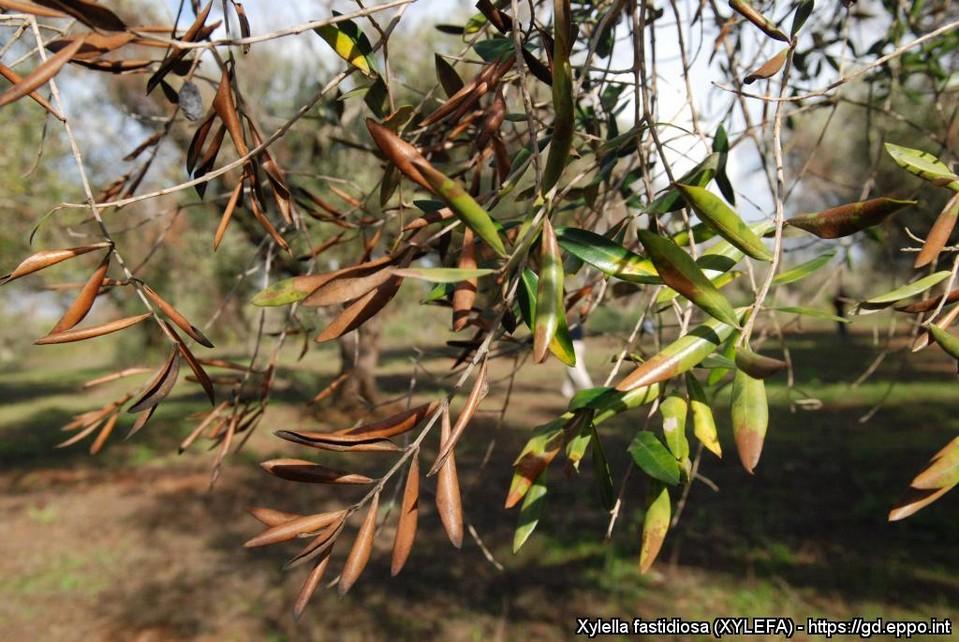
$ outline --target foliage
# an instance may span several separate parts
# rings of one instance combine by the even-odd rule
[[[551,467],[562,457],[576,475],[588,457],[613,529],[623,510],[638,508],[644,516],[638,566],[647,572],[681,513],[704,448],[721,457],[715,398],[729,387],[729,418],[739,459],[750,474],[759,466],[769,423],[765,380],[793,367],[785,349],[782,360],[755,352],[771,337],[786,345],[785,324],[823,311],[781,302],[852,246],[842,242],[901,223],[927,191],[959,192],[944,137],[936,154],[891,141],[866,151],[925,181],[912,195],[859,193],[857,199],[786,218],[787,200],[805,168],[787,181],[783,132],[802,111],[829,108],[848,87],[865,85],[883,101],[898,91],[936,105],[949,92],[959,21],[934,23],[948,9],[916,3],[907,15],[896,2],[885,8],[886,34],[863,51],[842,33],[861,16],[854,4],[831,15],[808,1],[755,6],[739,0],[683,16],[673,2],[674,25],[663,25],[664,7],[613,0],[598,3],[532,2],[532,16],[515,3],[481,1],[467,24],[437,26],[463,46],[455,57],[435,52],[437,83],[418,98],[403,92],[391,55],[390,39],[413,0],[397,0],[256,36],[242,4],[197,6],[189,28],[136,26],[97,2],[1,3],[3,25],[18,28],[14,39],[42,38],[36,17],[55,38],[40,43],[30,71],[0,67],[10,84],[0,95],[0,106],[33,100],[51,127],[62,127],[85,192],[85,202],[60,206],[90,213],[81,226],[87,241],[35,251],[12,265],[0,285],[99,257],[60,320],[37,345],[84,341],[145,326],[166,352],[158,367],[126,368],[88,385],[154,373],[140,388],[73,418],[64,447],[92,437],[91,453],[102,450],[125,412],[137,415],[128,435],[141,431],[186,371],[212,405],[180,447],[187,450],[202,436],[215,448],[212,479],[267,416],[284,344],[291,336],[322,343],[341,338],[410,298],[398,295],[406,281],[434,283],[423,304],[451,310],[455,385],[438,397],[394,414],[378,411],[362,424],[334,431],[282,430],[276,436],[305,448],[393,457],[385,473],[373,477],[294,457],[263,462],[264,471],[283,480],[364,488],[362,499],[341,509],[304,515],[263,507],[250,511],[266,528],[247,547],[308,539],[287,566],[312,566],[294,611],[305,609],[354,513],[363,517],[338,580],[341,594],[358,581],[371,557],[387,484],[401,484],[403,497],[393,552],[392,573],[401,571],[415,542],[423,447],[438,432],[437,455],[426,468],[443,528],[454,547],[462,546],[465,525],[455,454],[495,380],[491,371],[549,359],[576,364],[571,329],[608,308],[623,308],[635,324],[603,386],[578,392],[562,415],[536,428],[516,460],[505,507],[521,506],[514,548],[524,546],[547,511]],[[162,273],[139,273],[134,264],[163,261],[164,234],[146,248],[117,238],[118,215],[127,207],[173,202],[177,215],[193,193],[219,211],[207,246],[217,253],[238,233],[251,242],[230,265],[240,283],[253,273],[264,279],[251,303],[261,309],[245,363],[196,356],[214,343],[168,295]],[[85,125],[56,84],[75,68],[146,78],[145,92],[167,102],[157,129],[127,156],[136,168],[117,177],[92,172],[76,135]],[[888,292],[872,292],[856,308],[857,316],[884,309],[910,319],[914,351],[933,341],[959,359],[959,342],[947,329],[959,313],[953,293],[959,261],[937,272],[957,216],[953,197],[927,236],[914,267],[929,269]],[[323,44],[340,69],[270,131],[242,88],[247,50],[303,31]],[[665,29],[678,38],[690,130],[664,121],[656,84],[661,67],[650,38]],[[625,492],[629,471],[616,486],[606,459],[604,421],[644,406],[650,409],[627,449],[646,492],[635,507]],[[900,520],[934,501],[958,483],[959,439],[935,455],[888,517]],[[693,76],[687,37],[707,18],[718,28],[708,72],[726,104],[710,130],[699,117],[696,98],[708,79]],[[291,151],[309,146],[293,129],[309,117],[329,129],[313,143],[343,156],[337,177],[309,173]],[[178,129],[188,181],[142,193],[144,177]],[[768,169],[768,195],[758,181],[729,174],[732,150],[752,143],[756,160]],[[635,337],[655,318],[664,346],[655,354],[634,355]],[[117,316],[83,322],[105,292],[119,301]],[[763,197],[772,205],[768,220],[750,223],[744,211]],[[812,261],[785,261],[795,249],[830,244]],[[36,217],[41,240],[64,223],[55,217]],[[630,73],[613,72],[614,62],[632,57]],[[945,286],[926,303],[900,303]],[[688,141],[689,168],[672,150]],[[840,59],[851,52],[859,66],[851,72]],[[315,395],[321,401],[342,379]],[[699,445],[690,449],[688,422]],[[823,82],[830,67],[839,80]],[[619,377],[627,360],[637,367]],[[450,409],[463,392],[463,408]]]

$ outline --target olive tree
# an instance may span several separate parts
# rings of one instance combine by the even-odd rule
[[[9,36],[0,53],[22,52],[0,68],[9,85],[0,96],[5,111],[32,100],[40,107],[26,113],[63,132],[83,188],[83,202],[51,204],[53,215],[36,217],[35,245],[56,238],[63,211],[83,211],[84,244],[41,248],[12,267],[3,284],[69,260],[88,266],[86,280],[42,345],[90,340],[140,325],[168,349],[162,362],[118,371],[101,381],[148,375],[108,405],[76,415],[67,445],[91,438],[91,453],[101,450],[126,411],[136,415],[130,433],[143,429],[179,379],[184,363],[213,405],[180,447],[205,439],[214,444],[213,476],[268,415],[284,344],[297,335],[321,343],[343,339],[344,357],[359,353],[390,306],[416,304],[398,294],[406,280],[433,284],[425,304],[448,315],[459,353],[453,364],[454,386],[390,417],[373,412],[357,426],[331,431],[281,430],[275,435],[312,452],[387,453],[389,463],[375,476],[337,470],[311,459],[276,459],[261,465],[286,481],[366,487],[363,497],[334,511],[301,516],[276,507],[252,509],[265,529],[246,544],[253,547],[309,538],[289,564],[311,567],[295,609],[300,614],[324,575],[334,543],[352,541],[337,586],[344,593],[358,580],[371,555],[387,487],[401,495],[391,567],[398,574],[414,547],[421,483],[433,483],[441,525],[457,548],[465,535],[455,453],[489,392],[492,368],[511,373],[554,359],[574,366],[573,332],[598,310],[619,309],[634,327],[600,386],[579,391],[562,414],[533,430],[516,460],[504,507],[519,507],[516,550],[531,536],[543,512],[547,470],[560,458],[574,471],[591,466],[612,533],[623,510],[643,511],[639,568],[649,570],[684,505],[701,459],[734,450],[748,473],[759,466],[769,422],[764,380],[792,369],[785,329],[804,317],[836,319],[830,310],[783,303],[799,287],[814,301],[829,289],[832,269],[848,259],[852,240],[905,222],[921,201],[945,204],[928,230],[909,225],[917,243],[913,274],[902,286],[856,303],[858,314],[894,307],[918,351],[931,342],[959,359],[959,341],[947,330],[957,315],[959,255],[948,243],[959,211],[959,178],[949,166],[957,108],[954,77],[959,17],[949,3],[815,5],[814,0],[756,3],[598,1],[480,0],[464,24],[435,24],[435,76],[422,91],[391,43],[415,0],[356,5],[273,31],[259,31],[240,2],[180,4],[184,26],[135,25],[134,13],[90,1],[0,1],[0,24]],[[233,234],[252,239],[236,279],[258,278],[251,353],[244,364],[204,358],[218,325],[196,326],[138,269],[165,241],[128,248],[114,233],[128,211],[164,212],[198,202],[219,212],[208,233],[213,252]],[[134,169],[110,178],[81,144],[90,113],[72,110],[58,84],[75,73],[117,74],[107,81],[132,85],[154,98],[129,103],[151,115],[154,130],[129,155]],[[306,39],[334,57],[335,69],[318,73],[284,116],[266,125],[256,106],[270,89],[245,80],[257,47]],[[840,106],[865,117],[861,190],[849,201],[810,187]],[[934,455],[888,518],[902,519],[936,500],[959,482],[959,437]],[[604,422],[625,412],[636,417],[629,469],[615,479],[605,458]],[[175,136],[189,177],[155,186],[144,178]],[[135,312],[101,323],[82,323],[95,301],[108,289]],[[734,444],[719,443],[715,398],[728,387]],[[916,176],[907,193],[876,193],[877,174],[894,171]],[[659,349],[637,356],[638,337],[653,320]],[[345,386],[365,387],[345,372],[315,394],[319,401]],[[811,121],[820,131],[790,150],[791,131]],[[342,156],[330,176],[310,170],[319,157]],[[906,98],[930,115],[918,124],[902,108]],[[903,121],[922,131],[922,139],[894,137]],[[646,480],[642,498],[625,493],[629,477]],[[206,372],[221,367],[241,373],[225,381]],[[797,213],[793,202],[816,202],[818,211]],[[358,532],[348,537],[348,517],[363,515]],[[799,391],[790,388],[790,403],[810,406]],[[335,254],[340,265],[325,270],[323,258]],[[758,352],[767,343],[778,346],[776,356]]]

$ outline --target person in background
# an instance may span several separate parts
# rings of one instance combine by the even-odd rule
[[[570,325],[570,335],[576,360],[575,366],[567,366],[566,371],[566,377],[561,391],[564,397],[570,399],[577,391],[594,387],[594,384],[585,365],[584,319],[581,313],[578,320]]]

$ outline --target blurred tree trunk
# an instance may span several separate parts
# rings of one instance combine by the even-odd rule
[[[346,374],[350,375],[337,390],[334,397],[339,407],[354,407],[362,405],[363,400],[369,403],[376,403],[379,398],[375,375],[379,359],[382,321],[379,315],[368,321],[357,330],[343,336],[338,340],[341,359],[340,375]]]

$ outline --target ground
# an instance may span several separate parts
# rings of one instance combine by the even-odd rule
[[[507,359],[492,368],[492,392],[457,452],[468,521],[504,570],[496,570],[470,536],[459,553],[448,544],[432,506],[431,481],[425,484],[418,539],[407,567],[398,578],[389,579],[389,555],[395,511],[381,529],[371,564],[347,597],[321,589],[300,623],[289,613],[305,571],[280,569],[297,545],[247,550],[241,544],[261,529],[244,509],[258,505],[302,511],[345,505],[356,493],[280,482],[263,473],[255,463],[274,456],[314,456],[271,435],[278,428],[339,429],[335,409],[306,412],[300,406],[333,375],[333,351],[316,351],[280,375],[284,385],[257,434],[230,464],[212,492],[208,490],[211,455],[203,447],[178,457],[175,446],[195,422],[183,418],[204,407],[196,385],[182,380],[146,429],[127,442],[120,431],[99,457],[89,457],[84,446],[54,449],[71,414],[118,395],[129,382],[90,392],[77,392],[80,382],[112,369],[113,356],[93,348],[32,350],[24,363],[0,375],[0,535],[6,553],[0,559],[0,638],[16,642],[390,640],[572,640],[577,616],[712,618],[721,615],[910,619],[959,616],[959,561],[952,546],[959,540],[959,491],[901,523],[886,522],[889,508],[930,455],[959,433],[955,366],[935,347],[906,359],[889,356],[865,384],[850,386],[878,351],[870,335],[855,334],[845,342],[825,329],[790,337],[798,396],[821,399],[821,409],[790,412],[783,375],[770,384],[771,420],[766,447],[754,477],[737,463],[726,410],[718,410],[725,459],[705,455],[701,471],[719,490],[697,483],[652,572],[642,577],[637,571],[642,483],[627,486],[625,510],[611,542],[603,540],[608,517],[598,505],[588,465],[579,475],[553,470],[544,519],[519,556],[510,552],[516,513],[502,510],[512,461],[532,427],[562,412],[564,401],[558,393],[563,371],[558,362],[528,368],[518,377],[505,423],[497,430],[497,410],[506,390]],[[388,396],[405,393],[415,345],[425,350],[415,387],[417,400],[450,385],[440,347],[390,334],[381,382]],[[627,464],[625,446],[646,416],[640,409],[602,426],[614,476],[620,478]],[[600,379],[620,343],[608,335],[589,340],[589,369]],[[333,461],[366,472],[385,471],[392,457],[388,456]],[[880,399],[883,405],[867,423],[858,421]],[[341,544],[331,568],[338,569],[349,546]],[[291,346],[286,363],[294,363],[298,347]],[[489,464],[480,464],[495,439]]]

